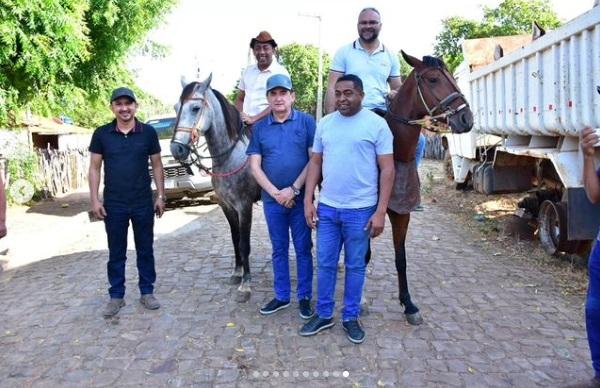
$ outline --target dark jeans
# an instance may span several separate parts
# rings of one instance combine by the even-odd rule
[[[272,261],[274,281],[274,289],[275,297],[281,301],[289,301],[291,290],[289,266],[289,252],[290,230],[296,255],[297,289],[296,295],[298,300],[305,299],[311,299],[312,293],[313,265],[311,231],[305,220],[303,201],[298,199],[294,207],[289,209],[275,202],[263,202],[264,211],[272,247]]]
[[[108,281],[110,285],[109,292],[110,298],[123,298],[125,293],[125,271],[128,229],[130,220],[132,225],[137,256],[137,265],[139,277],[139,288],[142,295],[153,293],[153,284],[156,279],[153,250],[153,240],[154,210],[152,204],[145,206],[132,208],[117,206],[105,206],[107,214],[105,218],[105,227],[107,235],[109,251],[109,260],[107,264]]]
[[[596,241],[589,258],[588,266],[589,272],[589,282],[585,310],[587,332],[592,362],[596,377],[600,378],[600,242]]]

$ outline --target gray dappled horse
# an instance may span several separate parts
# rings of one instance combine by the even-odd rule
[[[196,139],[192,140],[192,134],[204,136],[212,162],[212,183],[218,198],[218,202],[226,217],[230,227],[235,254],[235,267],[230,278],[230,284],[239,284],[236,300],[243,303],[249,300],[251,293],[250,283],[251,279],[249,262],[252,215],[252,206],[260,197],[260,188],[251,174],[246,151],[250,139],[243,133],[239,112],[222,94],[210,87],[212,75],[204,81],[188,83],[182,80],[183,89],[179,102],[176,106],[177,116],[174,133],[171,142],[171,153],[179,161],[184,163],[190,159],[202,167],[196,147]]]
[[[412,302],[407,282],[405,242],[412,209],[402,206],[393,210],[392,203],[408,203],[419,195],[420,185],[416,176],[416,183],[405,178],[407,169],[416,169],[414,164],[416,148],[421,128],[430,126],[434,122],[440,122],[449,127],[453,133],[464,133],[470,131],[473,125],[473,116],[468,103],[445,65],[440,59],[427,56],[421,61],[401,51],[403,58],[413,69],[391,101],[385,118],[394,136],[394,155],[396,170],[396,181],[387,212],[391,223],[395,255],[395,264],[398,276],[400,302],[405,308],[405,317],[410,324],[417,325],[422,323],[422,318],[416,305]]]

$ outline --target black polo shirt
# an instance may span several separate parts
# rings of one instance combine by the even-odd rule
[[[151,180],[148,167],[149,156],[161,152],[158,137],[153,127],[140,122],[136,119],[134,129],[126,135],[117,130],[116,120],[98,128],[94,131],[89,148],[90,152],[102,155],[104,167],[104,195],[103,199],[104,205],[135,207],[140,206],[152,205]]]

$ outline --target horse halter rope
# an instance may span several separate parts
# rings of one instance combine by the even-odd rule
[[[418,125],[434,132],[440,132],[446,128],[438,123],[440,119],[445,119],[470,106],[463,94],[457,91],[451,93],[447,96],[441,99],[431,93],[439,101],[436,105],[430,108],[423,95],[422,86],[421,81],[426,73],[433,70],[439,70],[451,85],[455,84],[450,79],[446,71],[441,67],[437,66],[432,68],[430,67],[425,69],[421,72],[414,72],[414,76],[417,86],[417,91],[420,99],[424,107],[429,114],[421,119],[416,119],[410,120],[393,113],[389,108],[387,113],[392,119],[406,125]],[[462,99],[464,103],[460,105],[455,109],[450,106],[456,99]]]
[[[175,135],[178,131],[190,133],[190,137],[194,131],[198,132],[197,126],[199,125],[201,116],[200,114],[192,127],[175,127],[173,135],[172,142],[179,144],[188,149],[190,162],[184,161],[179,163],[188,166],[195,163],[197,167],[208,175],[218,177],[226,177],[234,175],[243,169],[248,164],[248,158],[247,156],[243,164],[230,172],[222,173],[216,173],[211,171],[211,168],[207,167],[202,164],[202,159],[209,159],[214,160],[218,158],[225,157],[227,160],[242,137],[242,128],[239,129],[236,139],[227,150],[217,155],[203,156],[199,154],[198,150],[199,146],[196,145],[197,142],[190,142],[185,144],[175,139]],[[179,121],[182,109],[184,103],[190,101],[202,101],[206,108],[207,104],[205,98],[195,97],[189,97],[181,100],[181,105],[177,115],[176,123],[179,123]],[[206,142],[205,141],[200,147],[205,146]]]

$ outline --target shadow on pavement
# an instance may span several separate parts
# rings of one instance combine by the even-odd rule
[[[83,212],[87,212],[89,209],[89,193],[85,192],[75,192],[77,193],[68,194],[62,197],[42,201],[29,208],[26,212],[29,213],[33,213],[67,217],[71,217]]]

